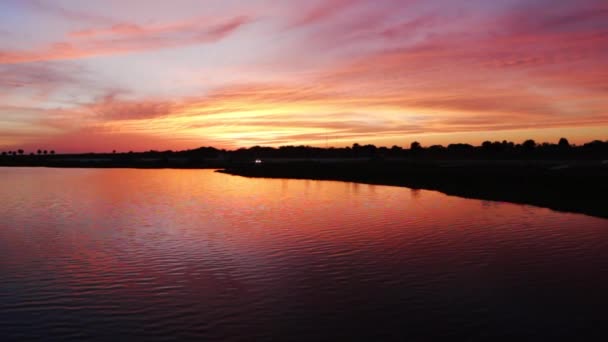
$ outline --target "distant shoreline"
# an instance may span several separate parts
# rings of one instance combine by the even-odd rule
[[[608,192],[608,161],[602,159],[580,160],[544,160],[522,159],[517,160],[475,159],[444,160],[420,159],[322,158],[265,158],[257,165],[252,158],[233,159],[192,156],[166,156],[134,154],[136,155],[73,155],[0,157],[0,167],[100,168],[163,169],[216,169],[220,172],[236,176],[343,181],[433,190],[460,197],[525,204],[566,212],[580,213],[608,219],[608,207],[605,203]]]
[[[600,161],[583,163],[573,163],[557,162],[551,163],[525,162],[504,164],[492,162],[474,162],[460,161],[458,162],[380,162],[356,163],[295,163],[248,165],[231,167],[217,171],[227,174],[248,177],[302,179],[344,181],[378,185],[400,186],[416,189],[434,190],[450,195],[468,198],[526,204],[564,212],[579,213],[608,219],[608,207],[605,202],[608,192],[608,164]]]

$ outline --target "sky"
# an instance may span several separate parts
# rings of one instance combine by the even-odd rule
[[[381,146],[408,146],[414,140],[426,145],[462,142],[477,145],[486,140],[556,142],[562,136],[577,144],[597,139],[608,140],[608,0],[453,0],[250,0],[129,0],[0,0],[0,151],[17,148],[29,150],[53,149],[59,152],[92,152],[185,149],[207,146],[230,149],[241,147],[294,145],[347,146],[357,143]]]

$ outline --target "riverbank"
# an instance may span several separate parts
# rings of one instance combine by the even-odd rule
[[[251,159],[244,158],[238,159],[181,154],[138,153],[134,154],[105,154],[26,156],[0,156],[0,167],[111,168],[133,168],[156,169],[163,168],[186,169],[218,169],[227,174],[250,177],[311,179],[344,181],[383,185],[402,186],[409,188],[435,190],[451,195],[470,198],[534,205],[560,211],[580,213],[599,217],[608,218],[608,208],[606,197],[608,190],[608,162],[604,160],[447,160],[401,159],[333,158],[264,158],[258,165]]]
[[[84,155],[30,156],[6,157],[0,157],[0,167],[40,167],[63,168],[130,168],[153,169],[169,168],[178,169],[210,169],[225,168],[228,164],[224,160],[205,158],[167,157],[150,157],[134,156],[126,155],[94,155],[88,156]]]
[[[232,166],[219,171],[228,174],[249,177],[284,178],[345,181],[382,185],[401,186],[418,189],[436,190],[446,194],[469,198],[527,204],[567,212],[580,213],[599,217],[608,218],[608,207],[606,197],[608,193],[608,163],[600,161],[579,162],[553,161],[447,161],[439,162],[391,161],[371,161],[362,163],[295,162],[289,163],[267,163]]]

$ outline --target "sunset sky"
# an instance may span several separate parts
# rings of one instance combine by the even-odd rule
[[[0,0],[0,150],[48,148],[63,152],[166,150],[212,146],[229,149],[257,145],[275,146],[296,144],[345,146],[353,143],[406,146],[415,139],[426,145],[459,142],[478,144],[485,140],[533,140],[555,142],[563,135],[575,143],[608,139],[608,1],[604,0],[440,0],[329,0],[319,1],[257,0],[168,0]]]

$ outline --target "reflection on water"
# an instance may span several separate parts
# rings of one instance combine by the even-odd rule
[[[208,170],[86,170],[21,168],[0,170],[0,335],[10,340],[32,338],[70,340],[122,338],[223,340],[271,338],[311,340],[331,340],[339,338],[427,339],[436,338],[483,340],[499,337],[540,339],[605,333],[608,279],[608,220],[532,207],[457,198],[423,190],[322,181],[250,179],[219,174]]]

